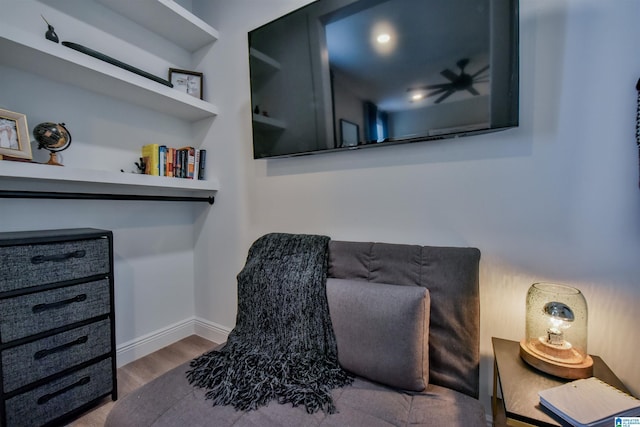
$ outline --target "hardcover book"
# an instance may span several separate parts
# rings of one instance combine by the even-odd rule
[[[197,165],[198,169],[198,179],[201,180],[205,180],[206,178],[205,174],[206,164],[206,149],[200,149],[199,152],[199,160]]]
[[[161,175],[160,174],[159,161],[159,144],[147,144],[142,147],[142,153],[141,153],[145,163],[145,174],[157,176]]]

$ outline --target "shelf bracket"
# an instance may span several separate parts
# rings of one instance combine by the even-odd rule
[[[0,190],[0,198],[55,199],[69,199],[92,200],[113,200],[136,201],[162,201],[185,202],[206,202],[212,206],[215,200],[215,196],[203,197],[169,196],[134,195],[118,194],[88,193],[58,192],[28,191],[14,191]]]

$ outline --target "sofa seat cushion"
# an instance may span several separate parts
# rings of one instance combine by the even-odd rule
[[[337,344],[339,364],[345,369],[359,376],[396,388],[420,392],[427,387],[429,375],[429,351],[428,347],[430,302],[428,290],[424,287],[374,283],[358,280],[327,278],[326,289],[329,309]]]
[[[430,384],[424,392],[416,394],[402,393],[388,387],[358,377],[351,386],[336,389],[332,391],[338,413],[329,415],[321,412],[308,414],[303,407],[293,407],[288,404],[281,405],[274,401],[256,410],[247,412],[237,411],[231,406],[213,406],[204,396],[205,391],[191,386],[186,379],[186,372],[190,367],[186,362],[117,401],[107,418],[106,427],[130,427],[223,426],[245,427],[308,426],[335,427],[348,425],[368,427],[397,426],[428,427],[457,426],[486,427],[484,409],[479,401],[459,392]]]

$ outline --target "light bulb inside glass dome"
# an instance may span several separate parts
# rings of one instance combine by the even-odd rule
[[[571,348],[571,343],[570,343],[564,339],[565,331],[570,328],[572,323],[575,319],[573,312],[566,304],[556,301],[545,304],[544,309],[545,314],[548,316],[549,324],[547,331],[547,336],[540,339],[547,343],[546,344],[565,349]]]

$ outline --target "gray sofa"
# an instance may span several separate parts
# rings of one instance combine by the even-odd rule
[[[294,407],[273,402],[257,410],[245,412],[237,411],[229,406],[214,406],[204,398],[204,391],[190,385],[184,376],[190,364],[183,364],[119,400],[110,413],[106,423],[107,427],[146,426],[397,426],[486,426],[484,408],[478,400],[479,386],[479,309],[478,272],[480,253],[476,248],[437,247],[375,243],[330,241],[327,295],[338,348],[338,357],[342,367],[357,375],[353,385],[333,390],[333,396],[338,412],[334,414],[317,413],[308,414],[303,407]]]

